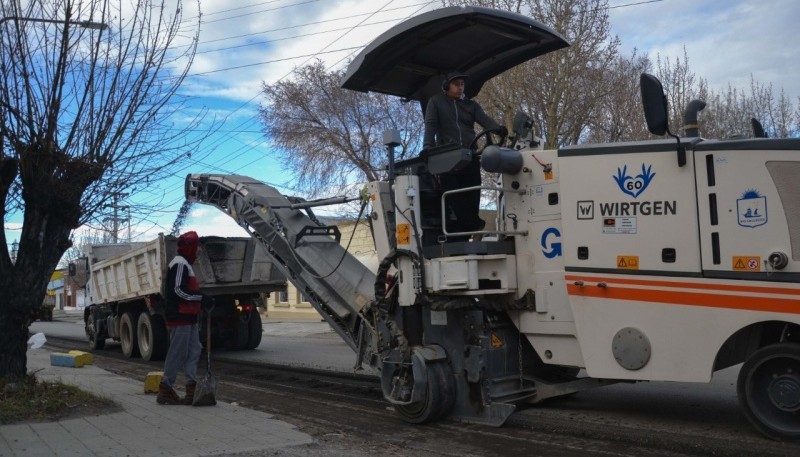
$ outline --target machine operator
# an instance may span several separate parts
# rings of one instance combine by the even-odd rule
[[[424,145],[425,149],[455,143],[464,148],[474,147],[473,142],[476,136],[474,126],[476,122],[486,130],[496,129],[503,138],[507,135],[507,130],[488,116],[477,102],[466,98],[464,94],[465,83],[469,76],[461,72],[454,71],[447,74],[442,84],[442,92],[430,98],[427,105],[425,116]],[[485,223],[479,218],[480,198],[480,190],[476,190],[447,196],[447,232],[463,232],[480,230]],[[477,186],[481,185],[480,161],[476,156],[469,165],[458,171],[442,174],[437,177],[440,190],[445,191],[467,187]]]

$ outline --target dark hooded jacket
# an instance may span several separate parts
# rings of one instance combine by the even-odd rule
[[[464,98],[457,100],[451,98],[445,94],[441,93],[431,97],[427,105],[425,116],[424,148],[453,143],[459,144],[467,149],[475,138],[475,131],[474,124],[477,123],[485,129],[499,128],[498,124],[486,114],[477,102]]]
[[[165,290],[165,315],[168,326],[188,325],[196,323],[201,310],[202,296],[198,281],[193,270],[192,265],[196,259],[197,252],[199,245],[199,238],[196,232],[190,231],[178,237],[178,255],[170,262],[167,277],[167,282]]]

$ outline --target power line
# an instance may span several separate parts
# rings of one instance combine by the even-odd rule
[[[200,16],[195,16],[186,19],[190,20],[199,18],[202,16],[211,16],[244,9],[251,8],[268,4],[276,3],[283,0],[270,0],[268,1],[260,2],[255,4],[247,5],[218,11],[210,13],[205,13]]]
[[[641,5],[661,2],[665,0],[645,0],[647,1],[642,1],[633,3],[623,4],[611,6],[599,9],[591,10],[591,12],[596,11],[603,9],[607,9],[608,10]]]
[[[385,8],[392,3],[391,0],[381,8],[375,12],[366,14],[367,18],[359,24],[350,28],[341,36],[334,41],[330,43],[319,52],[305,56],[297,56],[285,59],[275,59],[274,62],[282,61],[305,57],[309,58],[318,55],[357,49],[360,49],[362,46],[336,50],[326,51],[324,50],[326,49],[345,35],[353,30],[374,15],[381,11],[386,11]],[[224,119],[229,119],[234,114],[252,102],[262,94],[258,93],[252,98],[228,114]],[[242,68],[270,63],[274,61],[269,62],[265,62],[234,67],[236,68],[223,69],[207,72],[197,74],[202,75],[213,73],[220,71],[229,71],[227,70]],[[251,165],[259,160],[263,159],[259,157],[235,169],[234,171],[238,171]],[[251,124],[255,119],[250,119],[239,124],[236,128],[243,128],[243,126]],[[230,133],[215,141],[216,144],[220,144],[224,140],[231,138]],[[254,149],[252,145],[248,146],[245,146],[247,149],[238,154],[237,157]],[[216,150],[216,146],[212,146],[212,149],[204,156],[207,157]],[[184,198],[180,198],[166,206],[171,206],[180,202]],[[434,1],[429,1],[420,5],[424,5],[421,9],[430,4]],[[294,72],[294,70],[278,80],[278,82]],[[286,186],[270,184],[276,187],[288,188]],[[201,163],[198,159],[193,163],[196,164]],[[229,162],[230,155],[224,159]],[[182,187],[182,182],[176,187]],[[171,193],[173,188],[168,188]],[[209,164],[203,164],[207,166]],[[420,4],[414,5],[419,6]]]
[[[372,13],[366,18],[357,24],[352,27],[341,35],[336,39],[326,45],[318,54],[323,53],[326,49],[351,32],[365,21],[372,17],[376,14],[380,12],[385,8],[391,4],[393,0],[389,0],[380,8]],[[311,58],[310,56],[308,59],[303,62],[300,66],[301,67],[307,63]],[[363,48],[366,44],[364,46],[360,46],[349,49],[358,49]],[[295,71],[293,69],[290,73],[281,78],[281,80],[290,74]],[[326,54],[329,52],[324,52]]]
[[[416,14],[431,4],[436,0],[432,0],[428,2],[423,4],[421,4],[423,5],[408,16],[409,17],[416,15]],[[326,68],[326,71],[328,71],[332,68],[336,66],[353,54],[352,52],[332,65]]]
[[[304,55],[293,56],[248,64],[206,71],[204,72],[191,74],[186,76],[202,76],[210,74],[246,68],[280,62],[304,58],[311,58],[320,55],[346,51],[363,48],[363,44],[362,46],[357,46],[313,53]]]
[[[371,16],[376,13],[362,13],[330,19],[304,23],[290,26],[281,27],[255,32],[230,36],[204,41],[197,46],[202,46],[217,42],[234,40],[247,37],[265,35],[274,32],[278,32],[301,28],[333,22],[353,19],[364,16]],[[429,1],[392,8],[387,8],[383,10],[384,13],[412,8],[422,5],[423,7],[429,5],[436,0]],[[191,45],[174,46],[174,49],[189,48]],[[395,20],[401,20],[406,19],[412,15],[409,15],[404,18]],[[373,25],[378,23],[372,23],[370,24],[365,24],[365,26]],[[422,9],[421,8],[412,13],[413,14]],[[201,51],[199,53],[210,52],[208,51]]]
[[[350,29],[348,27],[344,27],[340,28],[332,29],[285,37],[279,38],[246,43],[244,44],[231,46],[201,51],[199,51],[195,54],[204,54],[248,47],[268,44],[280,41],[284,41],[299,38],[303,38],[341,31]],[[382,21],[374,22],[357,26],[358,27],[366,27],[374,25],[378,25],[391,22],[396,22],[398,19],[390,19]]]
[[[280,6],[263,10],[253,12],[245,14],[235,15],[209,21],[203,21],[201,18],[201,24],[207,24],[229,20],[238,18],[243,17],[251,16],[257,14],[290,8],[307,4],[319,2],[321,0],[307,0],[301,2],[288,5]]]
[[[240,110],[246,106],[254,100],[259,96],[260,96],[260,92],[259,94],[257,94],[252,98],[237,108],[226,116],[226,120],[228,118],[236,112]],[[380,9],[372,13],[370,13],[366,14],[367,18],[364,20],[367,20],[379,12],[383,10],[384,12],[387,11],[385,7],[392,3],[391,2],[391,1],[386,4]],[[419,10],[432,3],[433,3],[433,1],[429,1],[429,2],[422,3],[413,5],[413,6],[417,6],[422,5],[422,8],[419,9],[413,13],[411,15],[416,14]],[[248,124],[252,122],[252,120],[248,121],[246,121],[241,123],[238,127]],[[279,81],[283,79],[294,71],[293,69],[293,71],[289,73],[283,77],[278,80]],[[350,28],[350,31],[354,29],[356,26]],[[411,16],[410,14],[406,19]],[[333,52],[339,52],[337,51],[330,51]]]

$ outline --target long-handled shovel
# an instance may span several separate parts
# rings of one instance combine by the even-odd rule
[[[216,396],[217,378],[212,374],[211,367],[211,311],[207,311],[207,332],[206,347],[207,359],[206,374],[202,380],[198,383],[192,405],[195,406],[211,406],[216,405]]]

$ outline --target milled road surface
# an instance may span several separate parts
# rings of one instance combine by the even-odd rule
[[[579,393],[563,399],[554,399],[515,413],[504,427],[496,428],[449,422],[416,427],[402,422],[374,389],[362,388],[353,393],[330,388],[306,389],[286,379],[253,383],[237,377],[221,373],[220,398],[274,414],[313,436],[330,449],[338,449],[346,455],[502,455],[507,456],[554,455],[558,456],[597,455],[626,456],[727,455],[800,456],[800,445],[773,442],[758,435],[747,422],[737,406],[735,383],[738,367],[718,372],[711,384],[661,383],[621,384]],[[309,325],[299,326],[287,334],[276,324],[267,321],[262,345],[255,351],[214,353],[214,358],[262,363],[332,368],[351,373],[354,354],[333,334],[320,325],[317,332],[308,332]],[[37,323],[30,329],[75,339],[77,348],[85,349],[82,325],[72,322]],[[108,359],[101,367],[140,379],[142,370],[153,370],[153,366],[132,363],[126,360]],[[119,352],[118,346],[110,344],[105,352]]]

